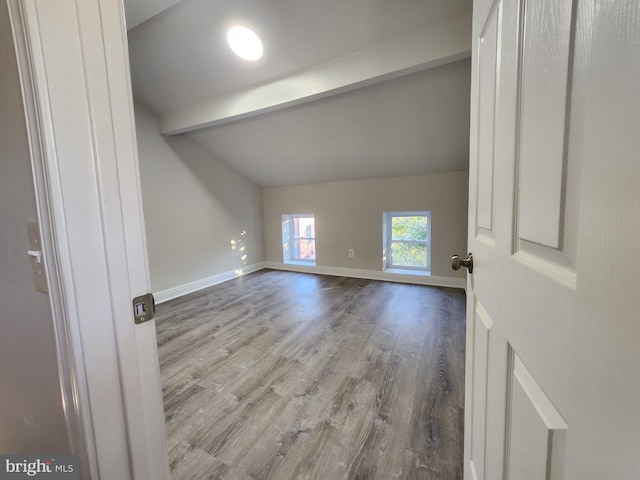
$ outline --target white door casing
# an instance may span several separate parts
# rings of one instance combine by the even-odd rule
[[[640,476],[637,456],[640,434],[621,419],[638,420],[640,329],[630,290],[640,287],[639,234],[640,200],[635,185],[640,181],[638,135],[630,133],[629,124],[640,124],[640,87],[624,79],[639,77],[640,6],[632,1],[614,2],[535,0],[475,0],[473,28],[468,245],[474,256],[474,273],[467,278],[467,341],[464,479],[631,479]],[[597,134],[598,127],[615,138],[615,149]],[[635,212],[635,222],[624,222],[623,205]],[[619,88],[607,90],[604,79],[614,75]],[[625,261],[616,258],[619,271],[604,263],[619,253]],[[606,459],[598,455],[599,448],[609,451]],[[623,283],[620,273],[635,270],[636,275],[627,274]],[[594,333],[611,342],[600,343]],[[594,29],[600,19],[600,37]],[[604,431],[609,442],[601,444]]]
[[[40,164],[34,167],[36,189],[43,198],[41,214],[51,225],[50,232],[43,231],[43,241],[51,253],[46,261],[48,269],[57,277],[62,295],[61,303],[55,313],[66,328],[64,341],[70,345],[72,365],[63,375],[72,375],[73,404],[64,408],[81,416],[76,423],[82,430],[74,449],[84,460],[87,478],[148,479],[169,479],[164,421],[154,321],[135,326],[132,311],[132,298],[150,291],[142,211],[125,27],[122,3],[111,0],[9,0],[32,145],[40,146],[41,154],[33,149],[32,153]]]

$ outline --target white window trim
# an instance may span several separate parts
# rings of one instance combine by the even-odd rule
[[[294,264],[312,266],[316,266],[316,259],[299,258],[293,255],[294,250],[293,246],[296,240],[302,239],[315,241],[317,237],[297,236],[294,235],[295,229],[291,227],[293,219],[300,218],[313,218],[315,223],[315,214],[282,214],[282,220],[283,246],[283,262],[287,264]]]
[[[383,271],[393,271],[396,273],[411,273],[416,274],[420,272],[430,273],[431,269],[431,211],[401,211],[397,212],[383,212]],[[391,238],[392,234],[391,222],[393,217],[409,217],[412,216],[422,216],[427,217],[427,240],[405,240],[399,242],[403,243],[413,243],[426,245],[427,251],[427,262],[426,267],[421,267],[401,266],[393,264],[390,245],[394,242],[399,243]]]

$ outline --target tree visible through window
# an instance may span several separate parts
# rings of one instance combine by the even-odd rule
[[[420,212],[389,212],[385,214],[385,248],[386,268],[429,270],[431,265],[430,256],[430,212],[424,211]]]

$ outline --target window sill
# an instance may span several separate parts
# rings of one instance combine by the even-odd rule
[[[300,261],[288,260],[290,261],[285,261],[282,263],[287,264],[288,264],[304,266],[316,266],[316,262],[314,261]]]
[[[386,273],[407,275],[420,276],[428,277],[431,276],[431,271],[421,270],[406,269],[396,268],[386,268],[382,270]]]

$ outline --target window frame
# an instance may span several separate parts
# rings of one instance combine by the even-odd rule
[[[288,263],[310,265],[316,265],[316,258],[311,259],[295,256],[295,242],[302,240],[313,241],[314,249],[314,256],[316,256],[316,237],[303,235],[296,236],[295,233],[294,223],[295,219],[310,218],[314,220],[314,231],[315,229],[315,214],[283,214],[283,225],[288,221],[288,237],[286,238],[283,230],[283,259],[284,263]]]
[[[431,211],[397,211],[395,212],[384,212],[383,217],[383,227],[384,232],[383,236],[384,266],[384,270],[401,270],[430,273],[432,264],[431,259]],[[417,217],[415,216],[426,217],[427,221],[427,225],[426,240],[392,240],[393,230],[392,226],[393,218],[400,217]],[[397,265],[393,263],[392,246],[393,243],[417,244],[426,246],[426,266],[424,267]]]

